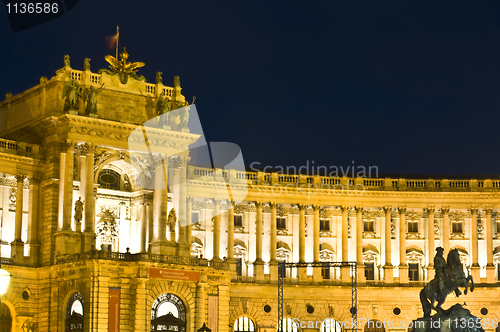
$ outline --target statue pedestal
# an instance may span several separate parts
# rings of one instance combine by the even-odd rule
[[[461,304],[456,304],[449,309],[430,317],[419,318],[413,321],[413,332],[485,332],[482,327],[480,318],[471,315],[469,310],[463,308]]]

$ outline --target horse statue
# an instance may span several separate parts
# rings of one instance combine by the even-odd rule
[[[461,293],[458,287],[465,287],[464,294],[466,295],[468,291],[468,282],[471,281],[470,291],[473,292],[474,288],[474,284],[472,276],[470,274],[467,278],[463,271],[462,265],[459,254],[457,249],[453,249],[448,254],[446,263],[443,269],[444,271],[439,278],[436,272],[436,277],[432,280],[421,290],[420,295],[424,317],[430,317],[431,311],[433,308],[438,313],[442,313],[445,311],[441,307],[449,293],[454,292],[458,297]],[[437,305],[433,305],[435,301],[437,301]],[[439,279],[443,277],[443,281]],[[440,248],[442,253],[442,248]]]

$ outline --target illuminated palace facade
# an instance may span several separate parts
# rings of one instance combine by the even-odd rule
[[[386,330],[406,332],[404,323],[422,316],[418,292],[434,276],[433,259],[436,247],[459,250],[466,275],[471,273],[477,286],[474,292],[455,300],[450,296],[445,305],[465,301],[472,314],[490,321],[499,318],[500,225],[497,210],[500,205],[500,179],[428,179],[331,177],[252,172],[196,167],[187,155],[175,152],[187,149],[201,137],[182,126],[182,116],[148,132],[148,138],[169,153],[155,168],[150,159],[133,157],[129,139],[132,132],[148,121],[155,121],[162,105],[175,109],[187,105],[177,77],[173,87],[164,86],[159,73],[154,85],[119,67],[128,60],[123,57],[112,71],[93,73],[87,60],[83,70],[72,69],[69,58],[52,79],[40,78],[40,84],[17,95],[7,94],[0,107],[0,206],[2,267],[12,274],[10,285],[0,304],[0,331],[139,331],[162,330],[195,332],[205,324],[214,332],[245,331],[275,332],[278,325],[278,262],[310,262],[357,261],[358,319],[392,322]],[[350,270],[326,267],[286,270],[284,293],[284,314],[287,331],[327,331],[336,329],[309,323],[330,318],[340,322],[350,319],[351,289]],[[144,182],[161,183],[161,174],[168,179],[169,189],[159,186],[144,186]],[[217,193],[230,189],[242,199],[221,198]],[[289,321],[304,322],[295,329]]]

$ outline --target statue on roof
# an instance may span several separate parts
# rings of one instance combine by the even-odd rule
[[[87,102],[86,108],[85,110],[87,114],[88,115],[92,114],[97,115],[97,101],[96,94],[103,90],[104,84],[105,83],[103,83],[100,88],[96,89],[95,87],[91,86],[90,88],[86,88],[83,92],[83,94],[82,98],[84,102]]]
[[[143,67],[145,64],[142,62],[137,62],[129,63],[128,60],[129,54],[124,47],[124,51],[120,53],[120,60],[110,55],[105,56],[105,60],[110,64],[109,68],[112,70],[103,69],[99,70],[99,73],[104,72],[111,75],[118,75],[121,83],[125,85],[128,81],[129,76],[130,77],[137,80],[146,82],[145,76],[138,76],[136,73],[138,68]]]
[[[162,92],[158,98],[156,106],[156,112],[159,117],[159,126],[161,127],[170,125],[169,124],[169,117],[168,113],[172,111],[172,105],[170,99],[166,97],[164,92]]]
[[[84,71],[90,71],[91,67],[90,69],[90,60],[92,59],[88,58],[85,58],[84,61],[84,68],[83,66]]]
[[[158,84],[162,84],[162,72],[157,72],[156,75],[155,83]]]
[[[69,55],[65,55],[64,58],[64,63],[65,67],[71,68],[70,67],[70,57]]]
[[[80,97],[80,93],[81,89],[80,85],[76,80],[72,79],[73,80],[68,81],[64,84],[63,91],[63,98],[65,98],[64,107],[64,111],[67,111],[78,110],[78,98]]]
[[[444,249],[440,247],[436,248],[437,253],[435,259],[434,258],[436,273],[435,278],[428,283],[420,292],[420,298],[424,315],[424,317],[430,317],[431,309],[435,310],[438,314],[442,314],[444,311],[441,307],[449,293],[455,292],[456,296],[462,295],[458,287],[465,287],[464,294],[466,295],[468,291],[468,282],[471,282],[470,292],[474,291],[474,284],[472,276],[465,277],[457,248],[452,250],[448,254],[447,262],[444,258],[443,253]],[[436,305],[433,304],[437,301]]]

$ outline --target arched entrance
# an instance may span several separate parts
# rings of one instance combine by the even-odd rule
[[[158,297],[152,305],[151,318],[151,331],[167,331],[186,332],[186,309],[184,304],[178,296],[170,293],[164,293]]]
[[[70,298],[68,302],[66,311],[65,320],[65,331],[79,332],[83,330],[83,300],[81,295],[79,292],[75,292]]]
[[[385,327],[383,322],[379,320],[371,320],[367,322],[364,328],[364,332],[385,332]]]
[[[5,303],[0,303],[0,332],[11,332],[12,330],[12,318],[10,310],[7,305],[3,304]]]

